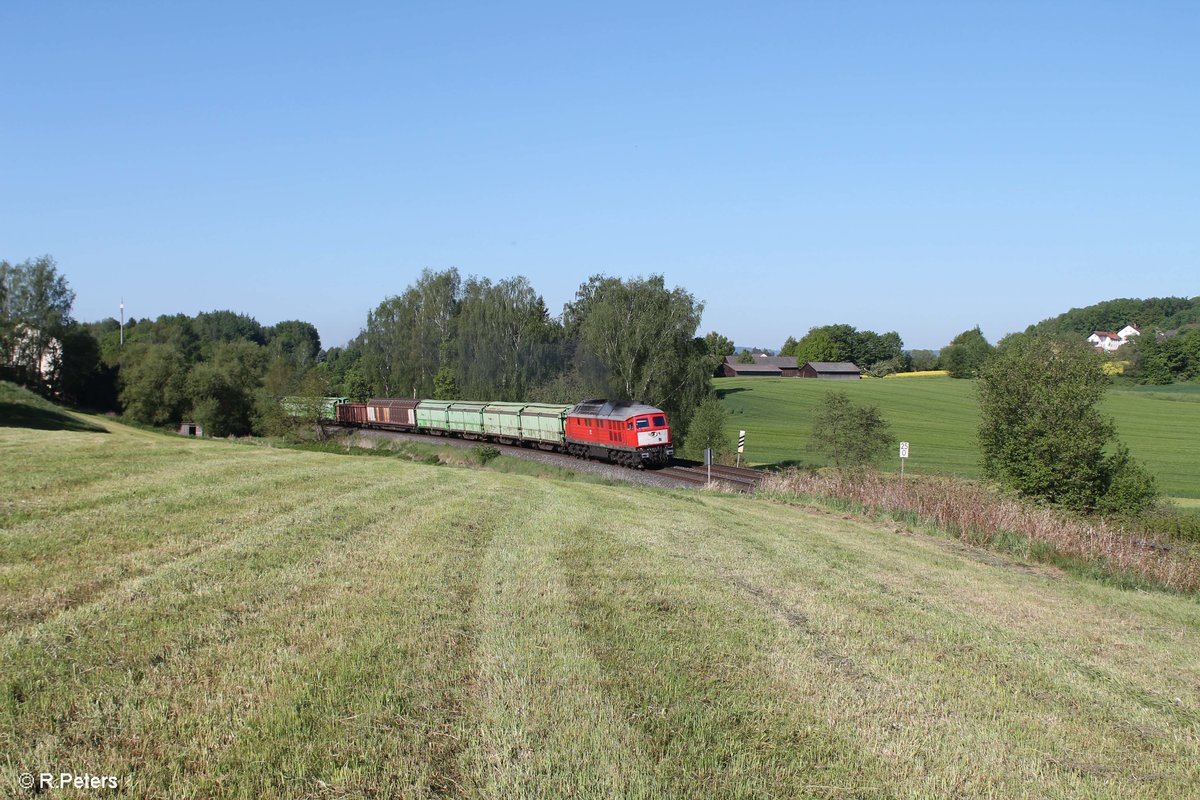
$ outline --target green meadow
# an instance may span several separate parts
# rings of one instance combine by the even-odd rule
[[[878,405],[899,440],[911,442],[907,471],[977,477],[980,472],[976,434],[979,417],[973,381],[936,376],[837,381],[786,378],[721,378],[713,382],[730,414],[729,431],[735,437],[738,430],[747,430],[746,458],[751,465],[825,464],[819,455],[807,449],[812,420],[823,395],[830,390],[845,390],[857,402]],[[1176,498],[1200,500],[1200,385],[1189,384],[1163,387],[1114,386],[1108,392],[1102,410],[1115,419],[1119,436],[1156,476],[1163,493]],[[899,470],[898,457],[883,467]]]
[[[117,777],[120,796],[155,798],[512,798],[1183,797],[1200,785],[1200,605],[1185,595],[1128,591],[889,523],[738,495],[606,485],[406,461],[182,439],[95,419],[53,427],[0,425],[0,796],[28,797],[21,775],[64,772]],[[95,792],[56,789],[46,796],[91,797]]]

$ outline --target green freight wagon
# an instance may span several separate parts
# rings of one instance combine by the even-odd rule
[[[479,435],[483,433],[483,409],[488,404],[481,402],[457,401],[450,404],[447,409],[448,426],[450,431],[461,434],[468,434]]]
[[[486,404],[482,411],[483,431],[486,435],[509,439],[543,443],[561,444],[564,440],[563,429],[564,414],[571,406],[530,403],[513,403],[495,402]]]
[[[520,403],[493,402],[486,405],[482,413],[483,430],[487,435],[506,439],[517,440],[521,438],[520,412],[528,404]]]
[[[422,429],[449,432],[448,408],[454,403],[452,401],[430,400],[421,400],[416,407],[417,428]]]
[[[336,405],[350,402],[348,397],[326,397],[322,398],[298,396],[282,397],[280,401],[286,415],[294,417],[306,417],[310,418],[316,403],[320,404],[318,415],[321,419],[332,421],[336,418]]]
[[[521,412],[521,422],[523,439],[544,443],[559,445],[564,444],[565,440],[564,428],[566,415],[573,406],[565,405],[537,404],[527,404]]]

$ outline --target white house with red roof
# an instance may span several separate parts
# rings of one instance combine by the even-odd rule
[[[1117,350],[1132,338],[1140,335],[1140,331],[1135,325],[1127,325],[1117,332],[1094,330],[1087,339],[1096,349],[1107,352],[1112,352]]]

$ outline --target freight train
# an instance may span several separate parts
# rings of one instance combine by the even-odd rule
[[[674,450],[666,415],[662,410],[640,403],[605,400],[590,400],[571,405],[507,402],[480,402],[381,398],[362,403],[351,403],[342,398],[332,398],[332,419],[341,425],[452,436],[565,452],[580,458],[595,458],[634,468],[659,467],[670,463]]]

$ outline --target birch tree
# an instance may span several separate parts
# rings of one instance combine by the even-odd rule
[[[598,378],[612,398],[647,402],[668,411],[680,432],[686,427],[688,417],[708,392],[711,373],[708,348],[704,340],[696,337],[704,305],[682,288],[667,289],[662,275],[627,280],[597,275],[581,286],[574,302],[565,308],[564,319],[567,335],[578,339],[576,358],[584,372],[593,366],[599,368]]]

